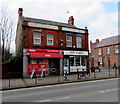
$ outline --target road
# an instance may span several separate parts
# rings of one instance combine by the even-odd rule
[[[118,102],[118,79],[116,78],[113,79],[99,80],[84,82],[71,83],[55,85],[45,86],[36,87],[20,89],[8,90],[2,92],[2,98],[3,102]]]

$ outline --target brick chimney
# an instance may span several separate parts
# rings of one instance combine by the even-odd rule
[[[74,19],[72,15],[70,18],[69,16],[68,24],[73,25],[74,25]]]
[[[99,39],[96,39],[96,44],[100,43],[99,42]]]
[[[21,16],[23,16],[23,8],[19,8],[18,13],[19,18]]]

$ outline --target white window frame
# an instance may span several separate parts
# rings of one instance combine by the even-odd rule
[[[76,47],[78,48],[82,48],[82,38],[80,36],[76,36]],[[79,40],[79,41],[78,42],[78,40]]]
[[[66,35],[66,47],[72,47],[72,36],[68,35]],[[67,40],[67,37],[71,37],[71,39],[69,40]],[[68,42],[71,42],[71,45],[68,45]]]
[[[108,47],[107,50],[107,54],[110,54],[110,47]]]
[[[41,34],[40,32],[34,31],[33,38],[33,44],[36,45],[41,45]],[[40,37],[35,37],[35,33],[39,33],[39,35]],[[39,43],[38,43],[35,41],[36,39],[39,40]]]
[[[52,33],[47,33],[47,40],[47,45],[54,45],[54,34]],[[52,38],[49,38],[48,34],[49,35],[50,34],[52,34]],[[49,44],[48,40],[49,42],[49,40],[53,42],[50,44]]]
[[[115,53],[119,53],[119,46],[115,46],[115,47],[114,50],[115,48]]]
[[[98,49],[98,55],[102,55],[102,49],[100,49],[102,48]]]
[[[98,63],[99,61],[101,66],[102,64],[102,58],[98,58]]]

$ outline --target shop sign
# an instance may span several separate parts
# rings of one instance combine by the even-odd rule
[[[65,31],[73,32],[80,33],[85,33],[85,30],[74,29],[72,28],[62,27],[62,30]]]
[[[45,49],[27,49],[27,52],[46,52],[55,53],[59,53],[60,51],[61,50],[57,50]]]
[[[45,28],[49,29],[58,30],[58,26],[49,25],[45,24],[36,23],[28,22],[28,26],[38,28]]]
[[[88,51],[63,51],[64,53],[64,55],[81,55],[88,56]]]
[[[46,64],[28,64],[28,73],[32,73],[34,69],[35,71],[35,73],[41,73],[43,71],[47,73],[48,73],[48,66],[47,68]]]

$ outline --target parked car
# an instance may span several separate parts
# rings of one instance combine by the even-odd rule
[[[93,66],[91,67],[90,68],[91,72],[95,72],[95,70],[99,70],[100,73],[101,69],[97,66]]]

